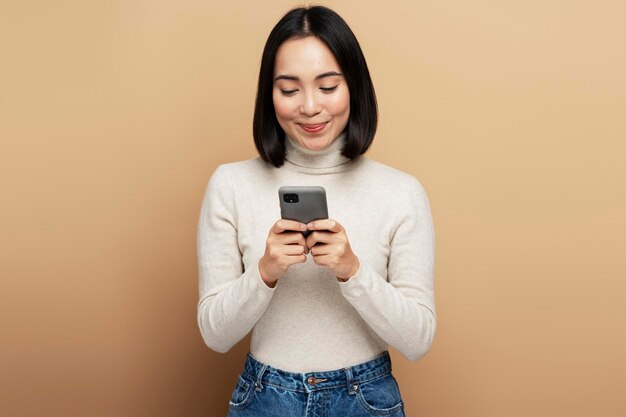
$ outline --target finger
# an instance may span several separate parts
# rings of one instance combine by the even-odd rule
[[[332,253],[332,246],[328,244],[321,244],[310,248],[310,252],[312,256],[317,257],[325,255],[328,255]]]
[[[304,246],[306,243],[305,239],[301,232],[297,232],[289,230],[275,235],[274,241],[283,244],[299,244]]]
[[[296,255],[301,255],[306,252],[305,251],[305,247],[300,245],[285,245],[283,250],[285,255],[293,256]]]
[[[276,234],[281,233],[287,230],[294,231],[302,231],[306,230],[306,225],[300,222],[294,220],[284,219],[280,219],[272,227],[271,231]]]
[[[330,219],[318,219],[320,220],[315,220],[307,224],[308,230],[326,230],[332,232],[338,232],[344,229],[337,221]]]
[[[324,266],[329,267],[332,265],[332,255],[325,254],[321,254],[319,255],[313,255],[312,259],[316,265]]]
[[[322,244],[331,243],[333,240],[333,236],[334,236],[332,232],[322,231],[315,231],[309,235],[306,239],[306,246],[311,248],[318,243]]]

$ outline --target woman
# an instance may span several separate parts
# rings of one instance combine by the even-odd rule
[[[210,178],[202,204],[198,228],[199,285],[198,324],[205,343],[216,352],[226,352],[252,330],[251,348],[232,392],[228,416],[333,416],[404,415],[404,402],[393,374],[387,348],[390,344],[410,360],[417,360],[429,350],[435,332],[436,320],[434,302],[434,235],[428,199],[417,178],[363,156],[373,140],[377,124],[377,109],[373,86],[360,46],[346,23],[332,10],[319,6],[293,9],[274,26],[265,46],[260,71],[252,136],[261,157],[219,165]],[[307,225],[279,218],[278,187],[285,185],[320,185],[326,189],[330,219],[314,221]],[[313,231],[305,240],[301,231]]]

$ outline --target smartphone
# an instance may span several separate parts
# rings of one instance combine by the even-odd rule
[[[319,186],[283,186],[279,188],[279,197],[281,213],[281,219],[295,220],[306,224],[311,221],[315,220],[328,218],[328,212],[325,188]],[[305,239],[312,231],[306,229],[303,233]]]

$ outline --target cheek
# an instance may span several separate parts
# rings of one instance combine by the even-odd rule
[[[280,94],[273,94],[273,101],[274,107],[277,117],[282,119],[289,118],[293,112],[292,105],[290,105],[289,101],[284,99]]]
[[[347,94],[335,95],[332,100],[328,102],[328,108],[331,113],[336,116],[341,116],[349,112],[350,106],[349,94],[345,93]]]

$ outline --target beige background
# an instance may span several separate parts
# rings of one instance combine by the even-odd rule
[[[248,337],[224,355],[206,349],[196,327],[197,273],[195,235],[200,203],[208,178],[219,163],[256,157],[250,129],[261,50],[272,26],[295,2],[130,1],[35,1],[0,2],[0,243],[1,297],[0,414],[4,416],[164,416],[222,416],[249,345]],[[409,416],[435,417],[568,416],[618,417],[626,415],[626,305],[625,301],[626,195],[626,90],[625,7],[621,1],[369,1],[325,1],[348,21],[363,47],[379,99],[380,127],[369,156],[419,177],[429,193],[437,236],[436,291],[439,325],[432,351],[421,361],[411,363],[391,348],[392,358]]]

